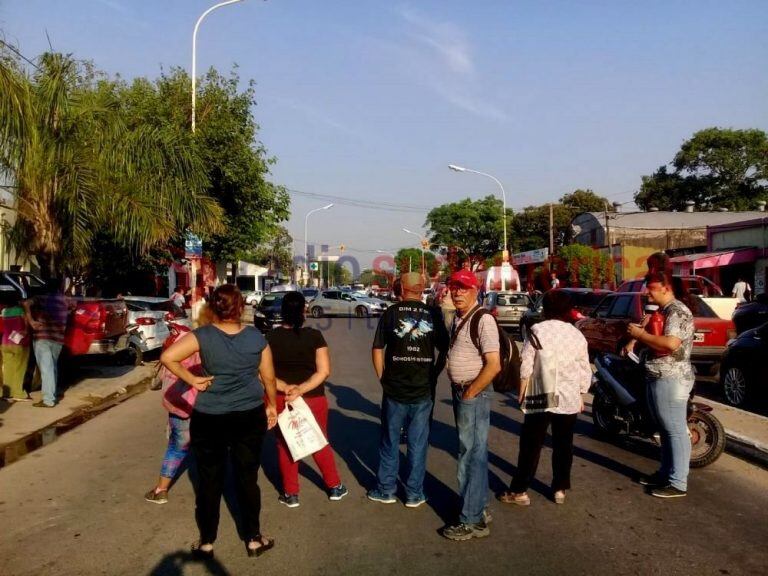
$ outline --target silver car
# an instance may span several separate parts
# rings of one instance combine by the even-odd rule
[[[326,315],[349,316],[364,317],[381,315],[386,307],[368,298],[356,297],[347,292],[339,290],[324,290],[309,302],[309,311],[312,317],[318,318]]]
[[[496,318],[498,324],[504,328],[518,330],[520,321],[523,313],[530,309],[532,302],[528,294],[524,292],[501,291],[488,293],[483,304]]]

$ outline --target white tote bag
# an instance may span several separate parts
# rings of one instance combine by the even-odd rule
[[[329,443],[325,437],[309,407],[302,397],[298,398],[290,403],[286,403],[286,408],[278,415],[278,424],[294,461],[298,461],[320,450]]]

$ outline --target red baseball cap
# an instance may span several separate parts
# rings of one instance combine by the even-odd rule
[[[448,283],[449,286],[454,285],[459,285],[468,288],[478,288],[478,280],[474,273],[464,268],[453,273],[450,277]]]

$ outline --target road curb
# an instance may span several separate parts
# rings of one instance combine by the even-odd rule
[[[81,405],[68,414],[47,425],[43,428],[27,434],[13,441],[0,445],[0,469],[15,462],[24,456],[55,441],[58,437],[92,418],[133,397],[148,390],[153,380],[153,376],[148,376],[136,383],[122,388],[104,397],[89,397],[86,404]]]
[[[732,431],[726,430],[726,451],[731,454],[757,464],[768,469],[768,445],[755,440]]]

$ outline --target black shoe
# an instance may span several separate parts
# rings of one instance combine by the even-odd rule
[[[278,499],[278,502],[290,508],[295,508],[300,506],[299,495],[297,494],[281,494]]]
[[[657,472],[649,475],[641,476],[638,480],[639,485],[650,487],[650,488],[663,487],[668,485],[668,479],[664,478]]]
[[[687,492],[680,490],[675,487],[671,485],[666,485],[668,486],[654,488],[651,492],[651,496],[652,495],[659,498],[674,498],[685,497],[687,494]]]

